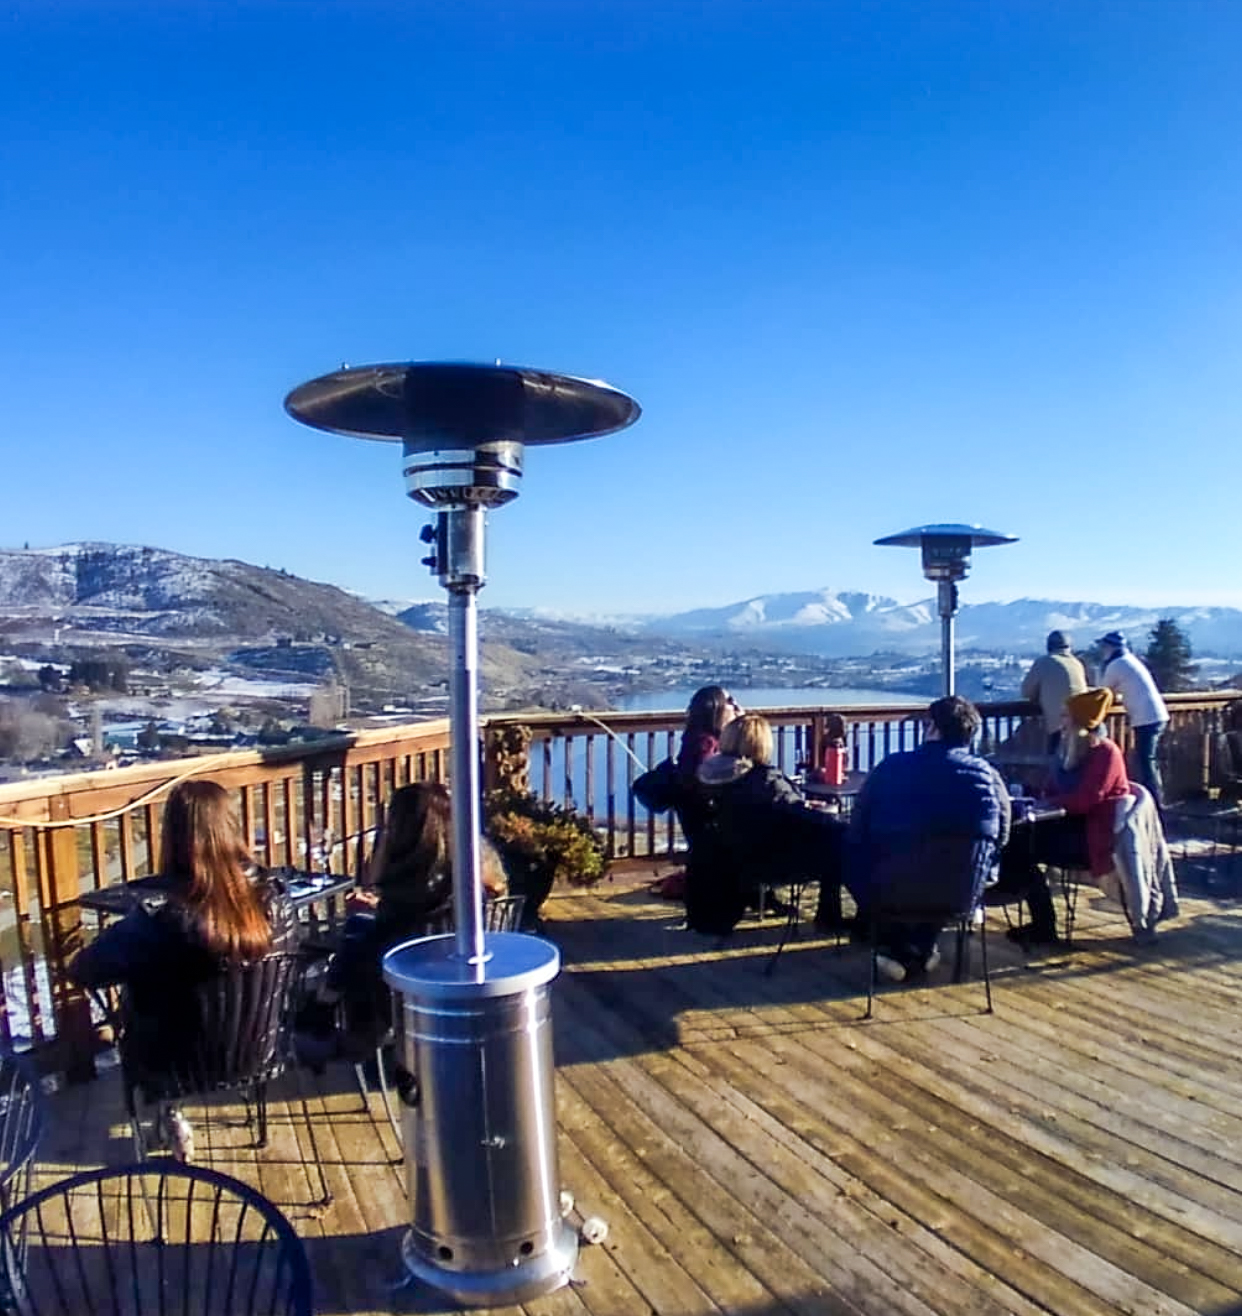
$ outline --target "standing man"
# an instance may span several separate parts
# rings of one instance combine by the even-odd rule
[[[1084,665],[1071,651],[1069,636],[1059,630],[1052,630],[1047,637],[1045,655],[1035,660],[1022,682],[1021,695],[1024,700],[1039,703],[1047,736],[1047,751],[1050,756],[1055,754],[1061,738],[1061,718],[1066,699],[1087,690],[1088,683]]]
[[[868,908],[871,893],[906,894],[912,907],[937,904],[939,879],[956,884],[972,883],[976,899],[981,899],[984,886],[994,879],[1000,852],[1008,840],[1011,818],[1010,801],[1003,781],[993,767],[970,749],[982,721],[974,705],[959,696],[946,696],[928,708],[924,740],[915,750],[888,754],[870,773],[852,809],[847,835],[846,880],[860,910],[856,926],[865,926],[871,917]],[[877,927],[876,969],[890,980],[900,981],[929,972],[939,963],[938,924],[889,921]],[[940,873],[928,857],[946,837],[972,843],[972,873]]]
[[[1100,684],[1119,695],[1124,704],[1135,741],[1136,779],[1150,791],[1159,809],[1163,809],[1162,785],[1156,760],[1157,744],[1169,720],[1167,707],[1149,670],[1130,650],[1124,635],[1117,631],[1110,631],[1097,641],[1103,653]]]

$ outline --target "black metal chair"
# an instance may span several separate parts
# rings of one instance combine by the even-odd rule
[[[287,1219],[270,1200],[236,1179],[205,1168],[168,1161],[148,1161],[139,1164],[86,1171],[55,1183],[0,1212],[0,1310],[15,1316],[161,1316],[311,1316],[313,1310],[312,1276],[304,1246]]]
[[[983,889],[995,867],[998,849],[993,841],[965,836],[932,835],[916,839],[908,846],[886,853],[872,867],[867,904],[869,932],[869,977],[865,1018],[872,1018],[877,979],[880,928],[886,923],[934,924],[955,930],[954,983],[964,982],[969,973],[969,936],[977,927],[987,1014],[993,1011],[987,948],[986,909],[976,925],[976,911],[982,908]]]
[[[0,1210],[7,1209],[28,1195],[35,1155],[45,1127],[45,1102],[38,1074],[29,1058],[5,1051],[0,1053]]]
[[[203,1097],[218,1091],[241,1091],[246,1104],[247,1124],[256,1123],[255,1147],[265,1147],[267,1140],[267,1089],[270,1082],[292,1067],[320,1181],[322,1205],[332,1201],[319,1153],[315,1131],[292,1053],[292,1025],[299,998],[304,962],[297,953],[281,951],[251,963],[227,965],[186,992],[184,1018],[173,1035],[168,1027],[136,1016],[123,987],[117,1014],[119,1054],[136,1155],[144,1160],[150,1151],[143,1127],[143,1103],[153,1104],[156,1134],[180,1136],[183,1160],[194,1153],[185,1143],[187,1123],[178,1108],[186,1097]]]
[[[771,859],[776,869],[776,883],[788,883],[789,895],[785,924],[778,944],[769,958],[764,970],[766,977],[773,974],[788,942],[799,935],[804,899],[809,888],[820,891],[824,882],[829,882],[828,890],[833,897],[836,943],[839,948],[845,925],[841,913],[841,901],[843,866],[844,827],[836,818],[814,809],[806,809],[804,815],[788,814],[782,818],[781,833],[782,845],[774,849]]]
[[[38,1073],[29,1058],[5,1051],[0,1053],[0,1211],[6,1210],[28,1197],[35,1157],[46,1123],[46,1105]],[[18,1230],[12,1244],[14,1255],[19,1261],[24,1257],[24,1231]]]

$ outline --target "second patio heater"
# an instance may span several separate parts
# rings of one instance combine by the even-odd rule
[[[1016,542],[1016,537],[985,529],[977,525],[951,524],[930,524],[873,541],[878,546],[921,547],[923,572],[926,578],[937,583],[938,609],[941,619],[942,641],[943,695],[953,695],[955,686],[954,620],[959,604],[957,582],[968,575],[972,549]]]
[[[467,1305],[490,1306],[522,1302],[566,1283],[577,1256],[577,1235],[561,1218],[548,989],[560,968],[558,950],[543,939],[512,933],[484,933],[479,862],[480,808],[477,594],[484,582],[484,514],[517,497],[525,447],[597,437],[630,426],[641,412],[633,398],[603,383],[514,366],[416,362],[341,369],[293,389],[284,405],[293,418],[314,427],[355,437],[402,442],[407,495],[437,512],[422,538],[433,547],[427,562],[449,594],[453,898],[457,931],[397,946],[384,957],[384,977],[400,998],[401,1058],[417,1080],[402,1118],[412,1225],[402,1246],[410,1275]]]

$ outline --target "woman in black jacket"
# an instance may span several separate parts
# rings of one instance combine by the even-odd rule
[[[137,909],[107,927],[71,961],[69,977],[86,988],[126,985],[132,1009],[145,1016],[167,1015],[170,996],[215,974],[224,962],[252,962],[273,951],[296,947],[296,916],[283,886],[255,866],[245,845],[228,793],[210,780],[186,780],[172,789],[163,812],[159,872],[169,882],[165,899],[143,901]]]
[[[708,805],[710,819],[701,840],[701,863],[692,871],[687,891],[687,924],[694,930],[719,936],[730,933],[762,886],[797,880],[818,879],[822,882],[839,883],[843,828],[837,820],[808,807],[792,781],[772,763],[774,741],[770,724],[760,714],[746,713],[727,725],[722,732],[719,753],[704,760],[697,774]]]
[[[194,1048],[195,990],[229,963],[251,963],[274,951],[295,949],[297,942],[297,917],[284,887],[253,864],[227,792],[215,782],[200,779],[183,781],[172,789],[163,812],[159,872],[168,882],[166,898],[145,900],[132,912],[105,928],[69,965],[70,980],[87,989],[122,986],[126,988],[125,1053],[132,1073],[156,1075],[170,1071]],[[180,1131],[174,1123],[173,1132],[189,1147],[188,1123]]]
[[[440,783],[418,782],[398,788],[389,799],[386,816],[360,890],[351,895],[340,948],[330,962],[317,1002],[300,1022],[304,1031],[328,1041],[337,1002],[343,1000],[347,1046],[351,1054],[364,1054],[374,1048],[390,1026],[391,1000],[381,972],[384,952],[403,941],[448,930],[452,917],[451,801],[448,789]],[[486,838],[481,838],[480,867],[485,896],[492,898],[505,895],[508,881],[498,855]],[[314,1044],[300,1038],[300,1051],[309,1061],[317,1058]]]

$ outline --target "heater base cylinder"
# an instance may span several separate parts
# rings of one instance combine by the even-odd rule
[[[451,1270],[428,1257],[424,1244],[411,1229],[402,1243],[402,1258],[408,1274],[416,1281],[428,1285],[466,1307],[489,1307],[522,1303],[551,1292],[568,1284],[577,1260],[579,1245],[578,1233],[569,1225],[561,1221],[556,1230],[558,1236],[540,1255],[521,1259],[513,1265],[491,1270]]]
[[[402,1117],[411,1226],[403,1243],[403,1259],[410,1275],[468,1305],[496,1306],[523,1301],[566,1284],[577,1256],[577,1235],[561,1218],[549,988],[559,969],[559,951],[543,939],[513,933],[487,933],[481,964],[470,965],[456,951],[453,936],[426,938],[398,945],[384,956],[384,978],[397,996],[400,1059],[417,1081]]]

